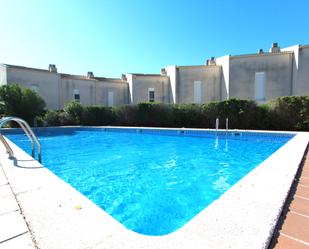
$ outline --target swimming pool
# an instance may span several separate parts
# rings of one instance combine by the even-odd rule
[[[163,132],[155,130],[131,129],[121,130],[117,129],[60,128],[37,131],[43,150],[43,164],[61,178],[70,184],[123,224],[128,228],[139,233],[150,235],[161,235],[170,233],[181,227],[212,202],[220,197],[223,193],[280,147],[288,141],[292,136],[266,136],[254,134],[248,135],[244,133],[227,135],[223,134],[216,135],[212,132],[194,133],[171,130]],[[8,137],[18,145],[29,152],[29,142],[23,134],[9,134]]]

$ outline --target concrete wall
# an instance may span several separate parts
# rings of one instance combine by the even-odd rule
[[[299,52],[299,58],[297,72],[297,76],[295,77],[293,90],[293,94],[296,95],[309,95],[309,46],[303,46],[305,47],[300,47]]]
[[[132,104],[133,104],[133,75],[131,74],[126,74],[126,78],[128,83],[129,93],[129,102],[127,103]]]
[[[169,78],[170,94],[170,103],[178,103],[177,97],[177,76],[177,67],[174,65],[170,66],[165,67],[166,73]]]
[[[133,74],[132,77],[132,102],[133,104],[137,104],[141,102],[148,102],[148,89],[150,88],[154,88],[155,92],[155,102],[164,103],[170,103],[170,93],[169,78],[168,76],[158,75],[139,75]]]
[[[68,102],[69,102],[75,99],[74,98],[73,93],[75,89],[80,91],[80,103],[84,105],[95,105],[95,98],[96,100],[95,91],[95,85],[96,81],[92,79],[76,79],[68,77],[64,77],[62,78],[61,79],[61,101],[62,107]]]
[[[280,96],[287,96],[292,94],[292,82],[293,58],[292,53],[288,52],[284,53],[268,54],[263,55],[239,56],[231,57],[230,61],[229,84],[229,96],[245,99],[255,99],[255,72],[266,72],[265,100],[268,100]]]
[[[178,103],[194,103],[194,81],[201,81],[202,87],[202,104],[210,101],[219,100],[221,95],[220,91],[221,91],[220,87],[221,81],[221,66],[186,66],[182,67],[177,67],[177,89],[176,94],[178,95],[177,100]]]
[[[5,65],[1,64],[0,65],[0,85],[4,85],[7,84],[7,69]]]
[[[96,104],[99,105],[108,105],[108,92],[111,91],[114,93],[114,104],[115,106],[119,105],[128,104],[129,102],[129,89],[128,84],[127,82],[123,82],[119,81],[120,82],[104,80],[106,81],[98,81],[96,84]]]
[[[56,109],[61,108],[61,105],[59,97],[59,75],[56,73],[52,73],[48,71],[41,70],[37,70],[18,68],[7,66],[7,83],[12,84],[16,83],[23,87],[29,88],[33,88],[33,86],[37,86],[38,94],[44,99],[46,103],[46,107],[49,109]]]
[[[309,46],[297,45],[280,50],[282,52],[234,56],[229,55],[214,59],[217,65],[199,66],[169,66],[162,70],[162,74],[128,74],[122,79],[92,78],[81,76],[55,73],[45,70],[9,65],[0,65],[0,85],[17,83],[22,87],[30,87],[37,86],[38,93],[44,98],[48,109],[62,109],[65,103],[73,100],[73,89],[79,89],[81,103],[85,105],[108,105],[108,92],[114,92],[114,105],[135,104],[148,101],[148,88],[155,88],[155,101],[163,103],[194,103],[194,81],[200,81],[202,85],[202,102],[207,102],[215,100],[224,100],[232,97],[255,99],[255,73],[264,71],[266,76],[265,95],[265,101],[279,96],[300,95],[309,95]]]
[[[222,71],[221,76],[220,92],[221,96],[221,100],[224,100],[229,99],[229,91],[230,87],[229,84],[230,80],[229,76],[230,72],[230,55],[226,55],[218,58],[216,58],[216,65],[221,66]]]

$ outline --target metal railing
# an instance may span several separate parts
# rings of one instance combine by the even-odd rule
[[[35,143],[36,143],[38,150],[38,159],[41,164],[42,159],[41,152],[41,145],[35,134],[33,132],[27,122],[20,118],[16,117],[5,117],[0,120],[0,140],[4,145],[8,154],[9,154],[10,158],[14,157],[14,155],[13,151],[3,136],[2,137],[1,130],[2,126],[11,121],[15,121],[22,129],[30,140],[31,141],[32,151],[32,157],[35,158]]]

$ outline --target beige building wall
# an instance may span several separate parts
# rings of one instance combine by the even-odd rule
[[[229,93],[230,85],[229,87],[230,78],[229,80],[230,68],[230,55],[226,55],[218,58],[216,58],[216,65],[221,66],[222,70],[220,88],[221,96],[221,100],[224,100],[229,99]]]
[[[61,84],[61,89],[62,105],[73,100],[74,100],[74,91],[78,91],[80,95],[80,103],[84,105],[107,105],[113,106],[127,104],[128,102],[128,86],[127,82],[120,79],[96,78],[89,78],[81,76],[66,75],[62,75]],[[108,101],[109,91],[112,96],[112,100]]]
[[[129,90],[129,99],[128,103],[131,104],[133,104],[133,75],[131,74],[127,74],[123,76],[125,77],[127,82],[128,82]]]
[[[74,100],[74,90],[78,90],[80,95],[80,103],[84,105],[95,105],[95,85],[96,81],[93,79],[86,79],[79,78],[72,76],[63,76],[62,74],[61,79],[61,102],[62,106],[64,106],[66,102],[67,103]]]
[[[177,83],[176,94],[178,95],[177,100],[178,103],[194,103],[194,82],[199,81],[201,82],[201,103],[205,103],[210,101],[219,100],[221,99],[221,91],[220,87],[221,83],[221,70],[222,72],[221,66],[211,65],[209,66],[183,66],[177,67]]]
[[[170,86],[169,77],[164,75],[138,74],[128,74],[127,76],[129,83],[130,87],[132,90],[131,94],[131,98],[132,104],[137,104],[143,102],[147,102],[149,101],[148,97],[148,93],[149,89],[154,89],[155,93],[155,102],[164,103],[170,103],[171,96],[170,91]]]
[[[265,101],[280,96],[287,96],[292,94],[292,69],[293,57],[291,52],[281,52],[277,53],[268,53],[264,54],[243,56],[234,56],[230,58],[229,83],[229,97],[235,97],[245,99],[251,99],[255,100],[255,74],[261,72],[265,72],[266,77],[265,92]]]
[[[92,76],[92,77],[77,75],[63,74],[55,72],[51,72],[48,70],[9,65],[1,64],[0,67],[0,84],[10,84],[17,83],[22,87],[26,87],[35,90],[45,100],[47,109],[62,109],[66,103],[74,100],[74,90],[78,91],[80,95],[80,102],[84,105],[120,105],[129,103],[129,91],[128,84],[125,80],[119,79],[101,78]],[[111,99],[112,94],[112,101],[107,98]]]
[[[52,72],[47,71],[49,70],[32,69],[20,67],[15,67],[7,66],[7,84],[12,84],[16,83],[23,87],[32,89],[38,92],[39,95],[45,100],[47,108],[52,109],[56,109],[61,108],[61,105],[59,97],[59,74]]]
[[[177,86],[177,67],[176,65],[172,65],[164,68],[165,72],[165,73],[169,78],[170,96],[170,103],[178,103],[177,97],[178,97],[176,92]]]
[[[4,85],[7,84],[7,67],[5,65],[1,64],[0,65],[0,85]]]
[[[113,105],[114,106],[122,105],[130,103],[129,102],[129,90],[128,83],[125,81],[114,79],[103,79],[105,80],[101,80],[96,83],[96,105],[103,105],[107,106],[110,104],[108,99],[109,97],[109,92],[112,93]]]
[[[294,80],[293,95],[309,95],[309,46],[300,46],[299,51],[298,61],[296,69],[297,70],[297,74]]]
[[[57,73],[56,65],[50,65],[48,70],[0,64],[0,85],[17,83],[22,87],[27,87],[37,91],[44,98],[48,109],[61,109],[68,102],[74,100],[74,90],[80,93],[80,102],[84,105],[109,105],[136,104],[149,101],[149,90],[153,89],[155,93],[155,102],[166,103],[190,103],[197,102],[195,96],[197,92],[201,92],[199,102],[204,103],[216,100],[224,100],[233,97],[255,100],[257,91],[264,96],[257,101],[261,102],[281,96],[300,95],[309,95],[309,46],[295,45],[281,50],[277,43],[274,43],[269,53],[265,53],[261,50],[256,54],[236,56],[227,55],[219,58],[211,58],[205,66],[169,66],[162,69],[160,74],[128,74],[119,79],[96,77],[90,72],[85,76]],[[257,82],[261,83],[262,80],[265,87],[257,88]]]

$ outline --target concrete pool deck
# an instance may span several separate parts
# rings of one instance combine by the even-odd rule
[[[309,133],[300,133],[237,183],[222,196],[180,229],[166,236],[144,236],[128,230],[114,219],[69,185],[60,179],[16,146],[10,143],[15,153],[16,159],[15,166],[13,161],[7,159],[7,154],[0,153],[0,161],[5,177],[9,183],[30,231],[25,231],[33,240],[37,248],[241,248],[267,248],[283,206],[284,202],[299,166],[309,140]],[[274,181],[274,174],[278,180]]]
[[[0,172],[0,225],[0,248],[4,249],[19,248],[25,248],[30,249],[35,247],[31,238],[31,235],[27,226],[26,222],[23,217],[15,196],[12,191],[5,175],[1,167]]]

